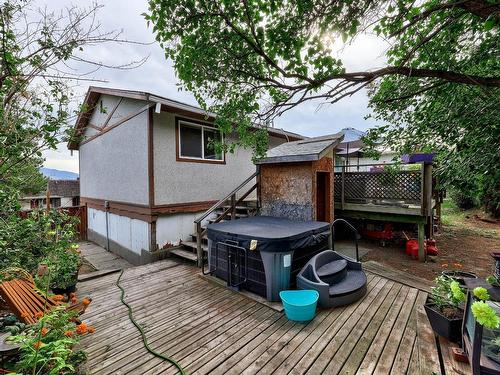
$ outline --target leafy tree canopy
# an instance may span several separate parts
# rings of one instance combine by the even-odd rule
[[[332,103],[364,89],[369,89],[375,116],[387,124],[372,134],[372,140],[384,136],[391,147],[401,151],[430,148],[455,156],[444,160],[443,168],[462,165],[462,170],[450,169],[447,177],[460,182],[466,171],[465,166],[473,168],[472,178],[492,173],[498,146],[492,139],[498,139],[498,102],[500,82],[498,52],[499,39],[498,30],[500,5],[495,0],[426,0],[418,2],[408,0],[354,1],[297,0],[293,1],[229,0],[222,1],[200,0],[149,0],[149,12],[144,16],[152,25],[158,41],[172,60],[183,87],[192,92],[202,106],[218,114],[218,124],[224,132],[230,132],[234,123],[242,137],[238,144],[253,145],[257,156],[265,151],[265,142],[255,142],[256,133],[248,131],[253,121],[266,126],[277,116],[306,101],[320,100]],[[333,56],[334,43],[349,42],[361,32],[373,32],[388,40],[391,46],[386,53],[387,66],[364,71],[348,71],[341,60]]]

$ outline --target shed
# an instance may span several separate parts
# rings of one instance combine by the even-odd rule
[[[282,144],[268,151],[265,157],[256,162],[260,169],[260,202],[262,215],[287,218],[300,221],[314,220],[328,222],[333,221],[333,188],[334,148],[342,141],[343,135],[338,133],[325,136],[306,139]]]

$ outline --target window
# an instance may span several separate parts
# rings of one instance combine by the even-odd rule
[[[222,153],[215,151],[214,143],[221,142],[221,133],[217,130],[211,127],[180,120],[178,123],[178,155],[179,159],[197,160],[211,162],[224,162],[224,156]]]

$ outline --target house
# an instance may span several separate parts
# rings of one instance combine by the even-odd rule
[[[72,207],[80,205],[80,193],[79,180],[48,180],[47,186],[48,190],[43,191],[35,195],[28,195],[21,198],[22,211],[41,207],[46,207],[47,203],[47,196],[49,196],[50,202],[50,207],[56,208],[63,207]]]
[[[374,167],[373,164],[381,165],[394,163],[397,154],[392,150],[380,147],[375,148],[380,152],[379,158],[375,159],[367,155],[364,150],[365,144],[361,138],[367,133],[351,127],[347,127],[338,132],[344,136],[343,141],[338,145],[336,155],[336,171],[340,173],[342,165],[345,165],[349,171],[369,171]]]
[[[104,246],[135,264],[147,262],[155,250],[177,244],[192,234],[195,217],[205,211],[255,172],[251,150],[239,148],[233,153],[222,154],[214,151],[210,146],[210,141],[220,139],[220,134],[214,126],[214,115],[194,106],[145,92],[97,87],[90,87],[84,101],[85,111],[80,114],[75,125],[79,140],[68,143],[69,150],[79,150],[79,163],[81,203],[88,206],[88,238]],[[270,128],[269,133],[269,147],[274,147],[285,142],[305,139],[297,134]]]

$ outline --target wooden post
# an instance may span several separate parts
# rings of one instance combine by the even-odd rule
[[[236,216],[236,194],[232,194],[234,195],[231,195],[231,220],[235,220],[236,219],[235,214]]]
[[[198,267],[202,267],[203,258],[202,241],[202,231],[201,222],[197,222],[196,224],[196,228],[197,256],[197,263]]]
[[[345,185],[345,161],[342,161],[341,180],[341,209],[344,210],[345,195],[344,191]]]
[[[418,225],[418,243],[419,241],[418,255],[419,261],[424,262],[426,259],[424,245],[425,247],[425,227],[423,222],[419,222]]]
[[[50,195],[49,182],[47,182],[46,195],[46,212],[49,213],[50,209]]]

